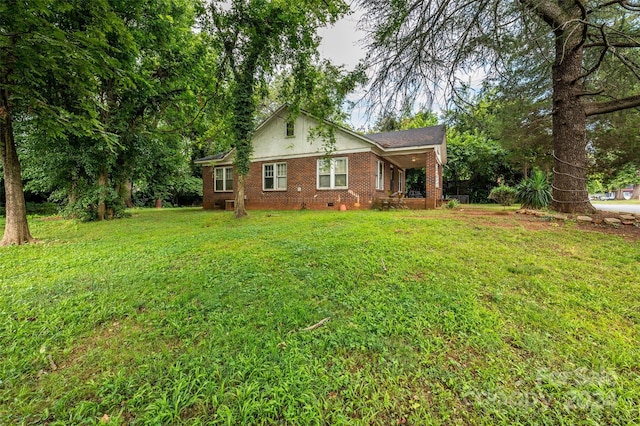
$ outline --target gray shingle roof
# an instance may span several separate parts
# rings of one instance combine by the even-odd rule
[[[197,159],[193,162],[198,163],[205,162],[215,160],[219,160],[224,158],[230,151],[225,151],[227,152],[223,152],[213,155],[212,155]]]
[[[445,125],[440,125],[425,128],[370,134],[365,135],[365,137],[377,143],[384,148],[402,148],[429,145],[437,145],[442,144],[445,134]]]

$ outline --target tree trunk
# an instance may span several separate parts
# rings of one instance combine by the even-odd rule
[[[245,176],[238,174],[238,184],[236,192],[235,204],[235,208],[234,212],[236,218],[241,218],[247,216],[247,212],[245,206],[245,202],[244,198],[245,194]]]
[[[133,208],[134,204],[132,200],[132,185],[131,181],[127,179],[124,183],[116,187],[116,191],[119,195],[127,208]]]
[[[108,178],[106,167],[101,167],[98,178],[98,197],[97,216],[97,220],[100,221],[105,219],[107,210],[106,207],[106,201]]]
[[[617,189],[615,192],[615,200],[625,200],[624,196],[624,192],[623,189]]]
[[[635,200],[640,200],[640,184],[635,184],[633,190],[632,196],[631,198]]]
[[[71,182],[68,195],[68,205],[72,205],[76,203],[78,199],[77,186],[77,176],[74,174],[71,179]]]
[[[583,48],[579,41],[574,41],[581,36],[581,28],[579,24],[567,25],[564,31],[556,30],[556,60],[552,68],[553,86],[553,119],[554,163],[552,208],[557,211],[568,213],[587,213],[595,210],[589,201],[586,187],[587,169],[588,165],[586,151],[586,117],[583,105],[580,98],[582,87],[580,76],[582,72]]]
[[[6,89],[1,89],[0,118],[0,152],[4,175],[4,183],[6,198],[6,223],[3,237],[0,242],[2,246],[15,244],[19,245],[36,241],[30,234],[26,213],[26,207],[19,159],[17,154],[12,125],[12,113],[9,101],[9,96]]]

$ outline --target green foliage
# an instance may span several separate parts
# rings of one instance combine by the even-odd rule
[[[330,118],[334,111],[339,110],[347,90],[354,84],[350,78],[343,79],[341,70],[327,64],[323,67],[316,67],[314,63],[318,56],[317,48],[319,44],[318,29],[333,23],[348,11],[348,4],[341,0],[284,2],[278,1],[237,0],[231,3],[223,2],[211,2],[208,7],[208,15],[204,25],[214,49],[223,52],[216,63],[221,76],[231,82],[227,90],[230,106],[230,128],[231,144],[235,149],[235,171],[243,178],[248,173],[253,149],[251,140],[259,114],[259,105],[269,96],[268,83],[276,77],[280,70],[287,70],[290,77],[283,79],[282,93],[286,98],[292,112],[296,113],[304,102],[321,119]],[[330,149],[333,142],[332,129],[320,127],[314,135],[326,139]],[[244,200],[236,199],[236,209],[238,216],[246,215],[243,205]],[[242,178],[236,195],[244,192]],[[340,84],[335,85],[337,76]]]
[[[516,174],[507,161],[508,153],[497,141],[488,137],[483,133],[477,132],[460,131],[455,127],[449,127],[447,135],[447,163],[443,168],[444,179],[447,184],[447,193],[469,194],[471,203],[479,203],[486,202],[490,191],[495,185],[495,183],[501,180],[507,183],[513,182]]]
[[[102,198],[108,206],[105,219],[110,219],[121,218],[125,216],[125,206],[123,200],[116,191],[111,188],[103,188],[80,181],[76,185],[77,192],[77,196],[70,200],[65,200],[64,206],[61,210],[61,214],[68,218],[72,218],[84,221],[93,221],[98,219],[98,204]],[[58,198],[59,194],[55,192],[51,195],[53,200],[61,200],[62,198]]]
[[[637,299],[640,283],[628,277],[640,276],[640,246],[630,239],[569,227],[536,226],[535,231],[526,230],[521,217],[496,214],[495,207],[468,218],[444,209],[432,211],[256,212],[239,224],[227,213],[191,209],[133,210],[131,218],[107,223],[35,218],[31,224],[42,243],[2,249],[0,269],[0,424],[98,424],[105,414],[116,424],[634,424],[640,411],[640,366]],[[302,330],[328,316],[331,320],[313,331]]]
[[[382,114],[377,120],[373,127],[372,131],[377,132],[387,132],[400,130],[404,130],[428,127],[437,125],[439,122],[437,115],[431,111],[428,110],[420,111],[414,114],[410,110],[406,109],[397,114],[390,112]]]
[[[628,163],[619,169],[618,169],[615,174],[608,179],[608,183],[607,188],[611,190],[615,190],[640,183],[640,166],[633,163]]]
[[[447,201],[446,205],[445,205],[447,209],[456,209],[458,208],[460,204],[459,200],[455,199],[451,199]]]
[[[86,219],[97,218],[96,204],[102,200],[96,194],[108,192],[106,209],[118,215],[125,203],[131,205],[132,201],[124,188],[133,186],[163,198],[175,198],[187,184],[198,178],[199,171],[191,168],[193,153],[192,144],[211,121],[211,102],[203,99],[201,91],[209,91],[215,80],[207,63],[213,54],[203,42],[201,36],[192,31],[199,3],[191,0],[136,0],[127,2],[87,2],[87,8],[98,7],[99,19],[80,8],[68,16],[59,14],[60,26],[74,28],[74,37],[98,37],[100,41],[87,46],[87,57],[98,62],[99,69],[84,77],[91,86],[81,93],[68,78],[55,79],[44,92],[49,103],[56,103],[62,110],[93,118],[95,128],[65,124],[54,128],[37,120],[26,120],[17,124],[24,173],[28,190],[42,194],[65,205],[66,214]],[[95,100],[83,110],[79,109],[80,96]],[[98,177],[104,172],[107,178],[106,189]]]
[[[509,206],[513,204],[516,200],[517,196],[517,192],[516,188],[501,184],[497,187],[494,187],[491,191],[488,197],[489,200],[492,200],[504,206]]]
[[[524,179],[517,187],[517,200],[522,203],[522,207],[525,208],[541,209],[546,207],[551,204],[552,199],[551,184],[547,178],[547,174],[539,170],[534,170],[530,177]]]
[[[46,216],[56,215],[59,211],[59,207],[57,204],[48,202],[39,203],[37,202],[26,202],[27,215]],[[4,206],[0,206],[0,216],[4,216],[6,212]]]

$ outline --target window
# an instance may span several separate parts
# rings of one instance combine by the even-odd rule
[[[286,136],[289,137],[294,137],[294,122],[292,121],[288,121],[286,124]]]
[[[275,163],[273,164],[263,164],[263,190],[287,190],[287,163]]]
[[[384,164],[382,161],[378,160],[376,162],[376,189],[379,190],[383,190],[384,188]]]
[[[401,194],[403,194],[404,190],[403,186],[404,172],[400,170],[398,170],[398,192]]]
[[[348,174],[348,162],[347,158],[335,158],[333,159],[319,159],[317,163],[317,185],[318,189],[346,189],[348,186],[347,172]]]
[[[214,192],[233,192],[233,167],[219,167],[214,169]]]
[[[435,187],[438,188],[440,187],[440,182],[439,184],[440,177],[439,170],[439,166],[436,162],[435,169]]]

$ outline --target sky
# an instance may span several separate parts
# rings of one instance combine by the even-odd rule
[[[364,58],[365,52],[361,45],[365,34],[363,31],[357,29],[361,14],[355,11],[353,14],[346,17],[337,22],[334,26],[322,30],[320,34],[323,39],[319,49],[321,54],[327,59],[331,59],[334,64],[339,65],[344,65],[351,71],[360,60]]]
[[[350,15],[340,20],[333,26],[320,31],[320,35],[322,40],[319,50],[322,57],[329,60],[335,65],[344,65],[346,69],[350,71],[354,69],[358,62],[365,57],[365,50],[363,47],[364,31],[358,29],[358,22],[361,16],[361,12],[357,10]],[[365,112],[366,107],[361,99],[364,94],[363,90],[350,96],[349,100],[357,103],[356,107],[352,110],[351,119],[351,125],[356,129],[362,129],[369,126]]]
[[[362,11],[355,9],[352,14],[338,21],[335,25],[320,31],[322,42],[319,49],[321,56],[336,65],[343,65],[349,70],[353,70],[360,60],[365,57],[364,38],[366,33],[358,28],[358,22],[362,16]],[[350,101],[357,102],[351,114],[351,124],[354,129],[362,130],[372,126],[376,117],[366,117],[367,106],[362,99],[364,95],[364,89],[348,97]],[[469,82],[470,87],[480,87],[485,75],[481,69],[469,76],[465,76],[461,79]],[[434,112],[438,113],[441,109],[440,104],[444,105],[444,101],[438,99],[445,97],[436,95],[436,99],[433,106]]]

